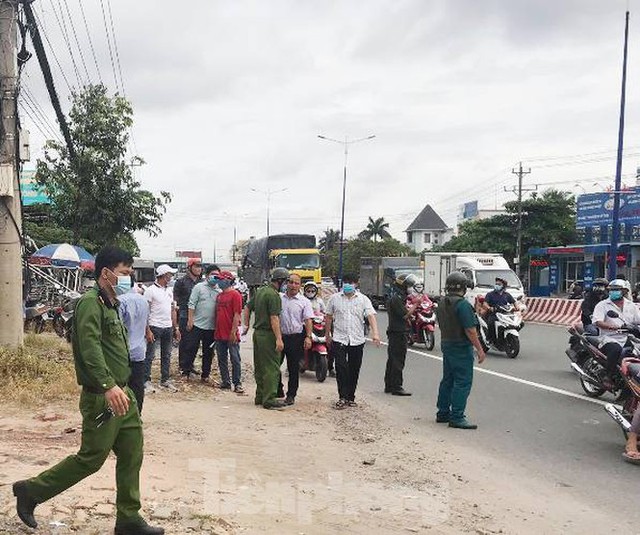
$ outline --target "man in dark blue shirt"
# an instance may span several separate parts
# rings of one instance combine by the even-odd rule
[[[500,277],[496,277],[495,282],[494,290],[490,292],[485,296],[485,300],[483,306],[484,310],[488,312],[487,320],[488,332],[491,339],[494,339],[495,335],[495,328],[496,312],[497,308],[511,304],[516,306],[516,302],[512,295],[506,291],[507,285],[507,281]]]

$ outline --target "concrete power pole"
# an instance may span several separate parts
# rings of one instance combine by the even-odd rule
[[[17,11],[17,0],[0,0],[0,192],[0,346],[16,347],[23,345],[23,319],[21,241],[21,202],[20,198],[17,153],[18,134],[16,117],[17,111],[16,93],[17,83],[17,33],[16,29]]]
[[[514,261],[516,265],[516,272],[520,277],[522,274],[522,224],[522,193],[528,191],[533,191],[537,190],[537,185],[533,188],[523,188],[523,179],[525,175],[531,173],[531,169],[524,171],[520,161],[518,170],[512,168],[512,173],[518,175],[518,186],[510,189],[505,188],[505,191],[510,191],[517,194],[517,204],[518,210],[517,231],[516,254]]]

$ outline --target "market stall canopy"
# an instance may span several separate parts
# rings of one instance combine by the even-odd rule
[[[31,264],[66,268],[80,268],[84,270],[91,271],[94,269],[95,261],[94,257],[87,251],[81,247],[64,243],[62,244],[49,244],[39,249],[30,256],[29,261]]]

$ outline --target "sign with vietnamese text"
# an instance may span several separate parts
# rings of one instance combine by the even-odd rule
[[[582,228],[613,224],[613,214],[614,194],[610,192],[586,194],[578,196],[577,201],[576,228]],[[620,193],[620,203],[619,220],[621,224],[633,226],[640,225],[640,192],[637,188],[633,188]]]

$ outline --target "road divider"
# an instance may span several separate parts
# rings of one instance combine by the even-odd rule
[[[534,297],[526,297],[525,302],[527,309],[522,317],[526,322],[541,323],[565,326],[578,322],[580,320],[582,299],[578,299],[574,300],[558,298]]]

